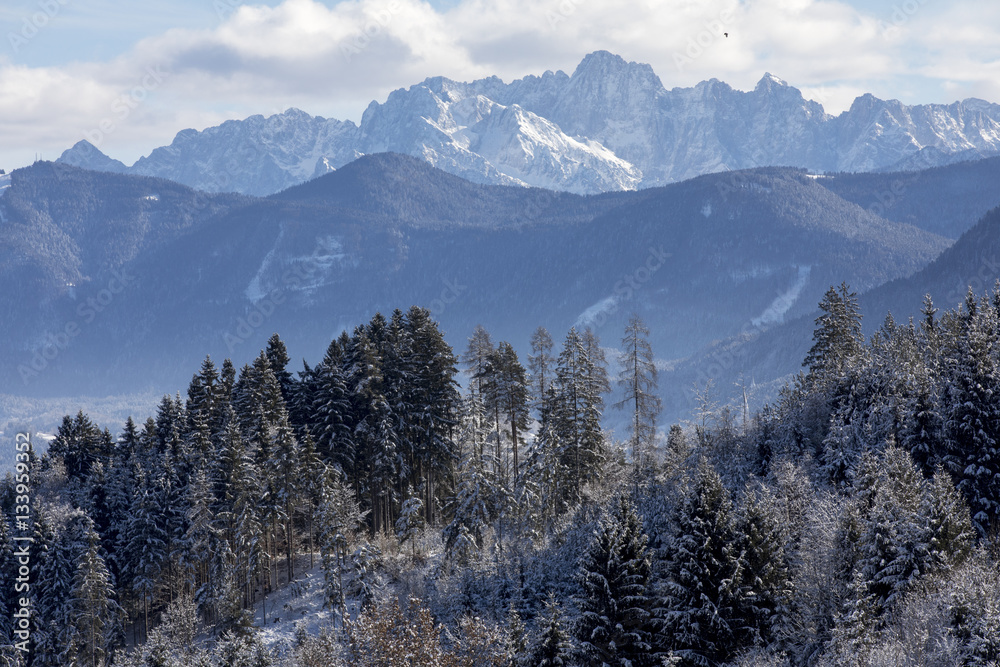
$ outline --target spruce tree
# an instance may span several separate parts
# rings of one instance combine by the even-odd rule
[[[512,479],[516,482],[518,476],[519,460],[519,433],[525,433],[528,425],[528,386],[526,373],[510,343],[501,342],[490,358],[490,383],[489,402],[493,404],[498,415],[497,422],[498,430],[502,421],[509,433],[513,458]],[[498,462],[501,456],[498,450],[497,455]],[[498,448],[500,441],[497,437]]]
[[[406,313],[406,324],[410,340],[410,365],[413,370],[412,399],[414,414],[410,416],[412,437],[416,439],[416,460],[411,481],[415,488],[422,489],[426,522],[436,521],[435,508],[445,498],[448,479],[460,455],[454,435],[461,408],[461,399],[455,378],[457,359],[428,310],[413,306]]]
[[[269,338],[265,351],[270,367],[279,387],[283,401],[287,403],[294,392],[294,379],[292,374],[286,369],[290,360],[288,355],[286,346],[276,332]]]
[[[550,528],[558,516],[562,515],[567,508],[567,502],[571,495],[570,489],[573,488],[572,475],[568,463],[571,459],[567,452],[567,444],[561,438],[554,410],[557,403],[554,389],[549,387],[549,399],[544,402],[539,418],[539,428],[528,450],[526,459],[527,471],[525,477],[533,489],[538,508],[536,518],[540,527]]]
[[[970,290],[963,309],[958,312],[956,327],[943,345],[944,369],[944,431],[948,447],[942,458],[946,468],[955,478],[957,487],[969,504],[974,524],[982,537],[988,535],[993,520],[1000,511],[1000,411],[997,407],[997,398],[1000,394],[1000,377],[995,350],[996,335],[989,308],[980,309]]]
[[[84,535],[88,545],[78,560],[72,588],[72,626],[74,630],[73,640],[76,645],[73,651],[80,667],[102,667],[107,663],[119,632],[121,610],[117,602],[112,578],[99,551],[100,545],[99,536],[90,528]]]
[[[657,643],[660,650],[673,652],[683,666],[698,666],[724,662],[753,641],[752,631],[747,622],[745,591],[746,563],[729,496],[715,470],[703,458],[699,463],[693,483],[677,509],[675,517],[676,535],[663,552],[663,594],[658,603],[657,615],[659,623]]]
[[[47,458],[61,457],[65,465],[67,476],[82,482],[90,472],[91,465],[95,462],[101,460],[107,448],[102,431],[80,410],[75,417],[65,416],[47,452]]]
[[[132,499],[129,522],[125,530],[125,550],[127,566],[123,568],[124,580],[128,582],[137,599],[141,616],[144,638],[149,633],[149,612],[163,572],[167,566],[169,555],[168,551],[169,537],[160,518],[162,511],[155,485],[137,465],[133,477],[136,487]]]
[[[813,335],[813,344],[802,365],[809,369],[808,380],[811,384],[826,385],[840,378],[852,362],[863,354],[864,338],[861,331],[861,318],[857,302],[857,295],[849,291],[845,282],[838,289],[831,286],[825,294],[819,305],[822,315],[816,319],[817,327]]]
[[[345,351],[336,338],[329,345],[322,361],[313,370],[311,375],[304,374],[299,382],[300,387],[310,386],[312,394],[301,401],[307,408],[300,413],[299,421],[308,427],[315,439],[318,452],[323,459],[346,475],[355,474],[355,446],[347,374],[345,368]]]
[[[563,616],[559,603],[551,592],[545,602],[545,607],[539,621],[541,632],[537,640],[523,664],[533,667],[566,667],[571,664],[571,658],[573,647],[570,637],[564,626]]]
[[[452,519],[443,530],[442,535],[448,560],[454,562],[464,562],[472,553],[483,546],[483,533],[498,515],[497,499],[500,494],[495,476],[491,475],[476,445],[483,435],[476,433],[482,418],[477,414],[481,409],[476,394],[470,394],[467,400],[468,405],[460,441],[463,445],[464,454],[456,479],[454,496],[450,500],[447,508]]]
[[[582,336],[572,327],[567,335],[563,348],[558,358],[555,391],[552,409],[552,422],[559,439],[563,444],[564,466],[569,470],[570,476],[566,490],[573,501],[578,500],[581,496],[583,486],[595,477],[604,461],[604,442],[600,422],[603,403],[602,392],[607,385],[606,374],[602,366],[599,346],[595,345],[593,336]]]
[[[286,548],[286,565],[288,581],[294,579],[294,562],[295,550],[294,521],[300,498],[300,483],[303,472],[301,466],[300,446],[289,423],[283,405],[279,409],[278,421],[273,430],[272,443],[270,449],[270,458],[266,465],[271,474],[274,502],[278,509],[278,515],[284,523],[284,540]]]
[[[744,553],[745,563],[742,595],[745,601],[741,608],[745,626],[757,642],[767,646],[773,641],[780,629],[788,625],[792,593],[792,556],[789,552],[789,539],[788,530],[774,495],[764,486],[747,491],[739,517],[738,533],[742,536],[742,549]]]
[[[581,568],[581,593],[579,603],[581,614],[576,633],[584,665],[634,667],[651,664],[651,601],[648,590],[651,572],[651,564],[647,549],[648,538],[642,529],[639,517],[625,495],[618,495],[609,514],[601,523],[595,543],[584,558]]]

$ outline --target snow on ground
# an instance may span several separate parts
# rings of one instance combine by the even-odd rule
[[[318,634],[321,628],[333,623],[333,612],[328,608],[324,608],[324,574],[317,554],[313,567],[296,576],[291,585],[285,585],[269,596],[266,602],[266,623],[264,617],[264,611],[259,603],[255,608],[254,624],[259,628],[259,637],[264,644],[279,650],[293,645],[297,631],[301,628],[308,634],[314,636]],[[304,567],[308,568],[308,557],[305,557]]]

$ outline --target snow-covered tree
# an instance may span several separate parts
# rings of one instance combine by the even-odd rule
[[[857,295],[851,292],[845,282],[838,288],[830,287],[819,304],[823,314],[815,320],[817,327],[813,336],[813,344],[802,365],[809,369],[809,380],[814,384],[822,385],[838,379],[863,352],[864,338],[861,331],[861,319],[857,302]]]
[[[523,663],[532,667],[566,667],[571,664],[573,649],[571,638],[566,629],[561,607],[555,595],[550,593],[546,601],[544,610],[538,622],[540,631]]]
[[[656,435],[656,421],[663,404],[656,392],[658,374],[649,340],[649,330],[637,314],[632,314],[629,319],[622,342],[621,369],[618,379],[618,385],[623,391],[623,398],[613,407],[631,412],[628,428],[633,459],[639,469],[644,470],[649,466]]]
[[[89,544],[78,560],[71,593],[72,623],[76,647],[72,651],[81,667],[103,667],[108,661],[120,631],[121,609],[118,605],[111,576],[99,552],[100,544],[99,536],[91,529],[84,535]]]
[[[676,530],[674,539],[662,550],[663,568],[662,594],[656,611],[659,622],[657,642],[662,650],[672,652],[683,665],[698,666],[726,661],[754,639],[747,616],[748,602],[745,598],[746,562],[730,499],[716,471],[703,459],[698,466],[693,483],[677,509],[675,518]]]
[[[651,599],[649,593],[651,563],[647,548],[648,539],[643,531],[638,515],[625,495],[619,495],[601,523],[594,544],[583,560],[580,573],[582,591],[578,603],[581,613],[575,633],[584,665],[605,666],[636,667],[651,664]]]

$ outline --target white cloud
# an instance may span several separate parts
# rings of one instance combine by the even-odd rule
[[[9,168],[39,150],[47,159],[111,121],[113,130],[101,133],[105,152],[129,162],[158,145],[168,143],[178,130],[298,106],[311,113],[357,120],[371,99],[383,100],[392,89],[438,75],[464,80],[495,74],[506,80],[551,69],[571,71],[586,53],[604,48],[631,60],[650,63],[668,89],[715,77],[743,89],[752,88],[766,70],[778,75],[835,113],[849,106],[855,95],[868,91],[907,102],[950,101],[948,96],[972,94],[996,98],[1000,64],[1000,10],[966,0],[939,12],[917,0],[914,12],[871,14],[838,0],[642,0],[623,4],[614,0],[464,0],[445,12],[418,0],[351,0],[328,6],[316,0],[288,0],[274,7],[242,5],[211,28],[172,28],[141,41],[115,60],[31,68],[0,58],[0,142]],[[150,71],[165,73],[156,86],[148,86]]]

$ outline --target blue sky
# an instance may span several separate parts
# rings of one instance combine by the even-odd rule
[[[464,80],[495,74],[506,80],[557,69],[570,72],[586,53],[604,48],[633,61],[650,63],[666,87],[689,86],[713,76],[746,91],[769,70],[837,114],[864,92],[909,103],[946,103],[974,96],[1000,103],[1000,4],[963,0],[655,0],[628,3],[617,0],[393,0],[269,0],[245,3],[235,0],[150,0],[140,3],[111,0],[4,0],[0,12],[0,166],[8,169],[30,163],[36,154],[51,160],[82,137],[96,138],[101,150],[129,164],[187,127],[199,129],[256,113],[270,115],[293,105],[313,114],[358,120],[370,100],[383,100],[390,91],[438,74]],[[721,25],[731,36],[718,37]]]

